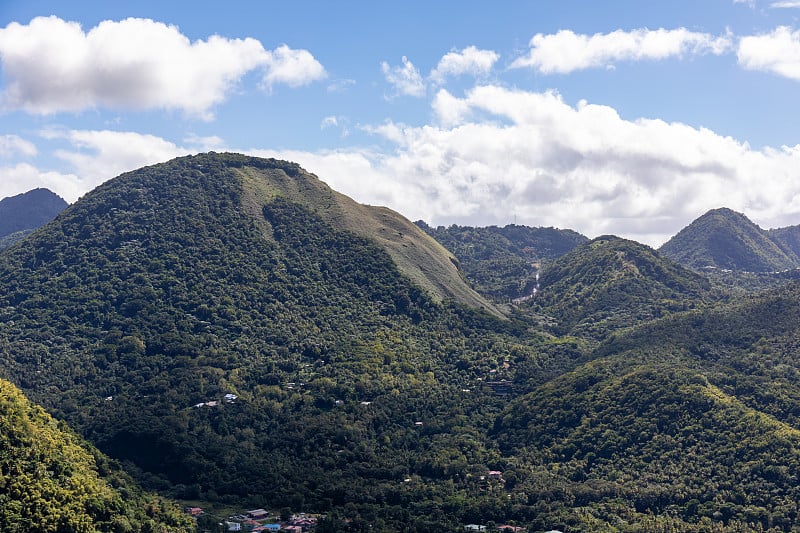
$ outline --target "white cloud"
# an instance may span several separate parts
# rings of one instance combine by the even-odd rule
[[[327,91],[333,93],[343,93],[347,91],[352,87],[356,85],[356,80],[350,79],[338,79],[331,82],[327,87]]]
[[[180,147],[160,137],[132,132],[123,132],[104,130],[48,130],[41,133],[45,138],[63,140],[69,144],[70,148],[55,150],[54,155],[68,164],[80,179],[76,187],[82,193],[87,192],[103,182],[121,173],[199,151]],[[75,196],[63,197],[70,202],[76,200]]]
[[[386,62],[382,62],[381,67],[386,80],[395,88],[396,92],[394,96],[401,95],[420,97],[424,96],[426,90],[425,83],[419,71],[407,57],[403,55],[402,60],[402,66],[391,66]]]
[[[267,52],[267,58],[265,62],[268,67],[264,77],[264,82],[267,87],[271,87],[274,83],[283,83],[293,87],[302,86],[326,77],[325,68],[306,50],[293,50],[286,45],[282,45],[271,52]]]
[[[214,35],[205,40],[190,41],[177,27],[147,19],[130,18],[118,22],[105,20],[87,32],[77,23],[51,16],[34,18],[27,26],[14,22],[0,30],[0,56],[7,85],[2,98],[3,106],[42,115],[65,111],[77,112],[96,107],[131,109],[175,109],[210,119],[210,108],[222,102],[245,73],[263,68],[265,84],[284,83],[294,86],[318,79],[324,75],[324,70],[308,51],[288,49],[285,45],[268,52],[257,39],[230,39]]]
[[[794,80],[800,80],[800,31],[792,31],[790,27],[782,26],[777,28],[768,34],[740,38],[737,56],[740,65],[748,69],[772,72]]]
[[[430,79],[436,83],[442,84],[446,77],[456,77],[465,74],[469,74],[475,76],[487,76],[500,56],[496,52],[488,50],[481,50],[474,46],[470,46],[460,51],[453,51],[446,54],[439,62],[436,68],[430,73]]]
[[[11,157],[19,154],[25,156],[33,156],[37,154],[37,149],[35,145],[29,141],[23,139],[16,135],[8,134],[6,135],[0,135],[0,157]]]
[[[800,8],[800,1],[796,0],[786,0],[773,2],[770,5],[771,8]]]
[[[584,35],[575,33],[569,30],[562,30],[554,34],[537,34],[530,41],[531,49],[527,55],[517,59],[511,64],[511,68],[533,68],[545,74],[560,73],[567,73],[583,69],[612,66],[616,61],[657,60],[688,55],[714,54],[719,55],[726,52],[732,45],[729,37],[716,37],[706,33],[693,32],[683,28],[671,30],[661,29],[656,30],[638,29],[628,32],[620,30],[605,34]]]
[[[432,224],[463,224],[476,225],[517,223],[572,228],[592,236],[611,232],[657,246],[708,209],[725,206],[741,211],[766,227],[793,224],[800,218],[800,146],[755,151],[745,143],[686,125],[649,119],[623,120],[613,108],[582,102],[569,106],[558,94],[517,91],[495,86],[473,88],[461,99],[441,90],[435,99],[448,117],[439,124],[414,127],[390,122],[367,129],[397,145],[393,152],[345,151],[318,153],[269,151],[259,154],[294,160],[342,192],[364,203],[386,205],[413,219],[421,218]]]
[[[13,166],[0,167],[0,198],[5,198],[26,192],[38,187],[48,188],[69,202],[73,201],[85,192],[85,188],[79,177],[74,174],[67,174],[51,171],[42,171],[29,163],[20,163]]]
[[[522,224],[573,228],[589,236],[612,233],[657,246],[708,209],[725,206],[745,213],[765,228],[798,223],[800,210],[800,146],[753,150],[749,145],[702,128],[650,119],[624,120],[613,108],[581,101],[571,106],[555,92],[536,93],[490,85],[474,88],[460,97],[441,89],[433,101],[437,124],[410,126],[393,122],[363,128],[395,145],[388,152],[355,148],[317,152],[250,149],[248,153],[295,161],[343,193],[363,203],[386,205],[413,219],[422,219],[432,224]],[[9,185],[0,184],[0,193],[15,194],[39,186],[47,186],[70,201],[118,173],[195,151],[157,137],[129,132],[50,130],[44,136],[69,145],[55,154],[69,165],[64,174],[44,173],[25,165],[0,169]],[[326,122],[342,127],[342,116]],[[189,138],[191,145],[203,139]]]

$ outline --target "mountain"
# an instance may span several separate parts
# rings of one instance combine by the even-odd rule
[[[536,228],[516,225],[480,227],[454,226],[432,228],[422,221],[417,221],[417,225],[448,249],[457,257],[466,276],[479,292],[500,301],[505,301],[529,295],[535,286],[541,262],[560,257],[588,239],[576,232],[549,227]]]
[[[125,466],[148,488],[184,499],[322,511],[354,506],[347,519],[380,509],[382,520],[396,525],[404,521],[393,507],[427,497],[446,498],[468,492],[467,473],[496,465],[497,452],[485,434],[505,402],[486,382],[512,380],[518,369],[532,382],[568,363],[552,342],[515,318],[503,319],[466,286],[448,252],[415,226],[389,210],[364,207],[342,197],[292,163],[227,154],[203,154],[148,167],[112,179],[80,199],[21,244],[0,253],[0,370],[29,396]],[[437,517],[420,508],[408,517],[421,531],[477,513],[472,506]],[[425,489],[404,479],[426,476]]]
[[[658,249],[663,255],[695,270],[710,268],[754,272],[775,272],[798,267],[800,260],[791,247],[784,246],[772,239],[770,233],[762,229],[743,215],[726,208],[722,208],[709,211],[694,221]]]
[[[35,532],[86,531],[153,531],[170,532],[189,531],[194,525],[174,504],[144,493],[104,457],[51,417],[41,408],[32,404],[16,387],[4,380],[0,380],[0,489],[0,530]]]
[[[47,189],[38,188],[27,192],[0,200],[0,249],[7,247],[37,228],[55,218],[68,204],[61,198]]]
[[[800,226],[796,225],[787,227],[773,229],[769,229],[768,232],[769,237],[786,251],[787,255],[794,256],[800,258]]]
[[[540,287],[533,301],[536,308],[558,320],[558,329],[561,333],[576,332],[593,337],[601,337],[617,328],[630,326],[668,314],[693,308],[709,297],[709,284],[705,278],[665,258],[648,246],[614,236],[602,236],[580,245],[570,252],[550,263],[544,268],[539,281]]]

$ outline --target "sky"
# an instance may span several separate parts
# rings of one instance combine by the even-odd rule
[[[423,1],[263,1],[0,0],[0,199],[44,186],[72,203],[103,182],[127,171],[192,153],[230,151],[296,161],[333,188],[364,204],[383,205],[434,226],[519,224],[574,229],[589,237],[612,233],[657,247],[710,208],[727,207],[743,213],[765,229],[800,223],[800,0],[580,1],[571,0]]]

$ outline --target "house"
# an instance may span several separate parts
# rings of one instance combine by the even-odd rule
[[[465,526],[464,527],[465,531],[472,532],[482,532],[486,531],[486,526],[482,525],[473,524],[469,524]]]
[[[504,533],[519,533],[524,531],[524,528],[522,527],[503,524],[504,525],[499,525],[495,527],[500,531]]]
[[[498,480],[502,479],[502,472],[500,471],[491,470],[487,472],[487,478],[489,479],[493,479]]]
[[[228,393],[224,395],[224,400],[229,403],[231,403],[235,401],[238,397],[237,395],[230,393]]]
[[[226,520],[225,525],[228,531],[241,531],[242,527],[241,523],[235,522],[227,522]]]
[[[256,509],[247,512],[247,517],[253,520],[259,520],[267,518],[269,515],[268,511],[261,509]]]
[[[282,531],[294,533],[302,533],[304,529],[303,528],[302,526],[296,525],[288,525],[283,527]]]
[[[196,518],[204,513],[203,509],[198,507],[187,507],[183,510],[191,516]]]

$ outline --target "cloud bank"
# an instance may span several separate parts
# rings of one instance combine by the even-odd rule
[[[591,236],[609,233],[621,235],[658,246],[697,216],[712,208],[725,206],[745,212],[767,228],[796,223],[800,215],[800,146],[752,150],[749,145],[705,129],[651,119],[625,120],[612,108],[583,102],[569,106],[556,92],[529,92],[494,86],[480,86],[459,98],[441,89],[434,103],[435,112],[446,117],[437,125],[414,127],[388,122],[370,130],[397,145],[393,154],[346,150],[316,153],[251,150],[256,154],[294,159],[337,189],[365,203],[387,205],[413,219],[423,219],[432,224],[502,225],[513,223],[572,228]]]

